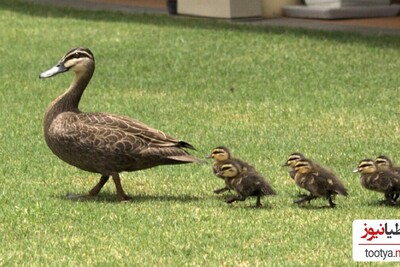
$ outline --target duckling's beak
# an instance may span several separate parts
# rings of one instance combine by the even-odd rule
[[[65,67],[64,63],[60,61],[59,63],[50,69],[41,73],[39,76],[39,78],[48,78],[56,75],[60,73],[62,73],[68,71],[68,68]]]
[[[360,171],[356,168],[355,170],[354,168],[352,172],[355,173],[359,172]]]
[[[286,161],[285,163],[281,165],[281,167],[285,167],[289,166],[289,165]]]
[[[212,157],[212,155],[208,155],[204,158],[209,159],[213,158]]]

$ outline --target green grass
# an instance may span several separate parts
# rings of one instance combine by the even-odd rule
[[[31,5],[9,0],[1,0],[0,5],[0,117],[2,124],[0,130],[1,149],[0,158],[0,265],[7,266],[315,266],[356,266],[352,259],[351,223],[355,219],[398,218],[399,209],[378,205],[381,195],[361,188],[358,179],[351,171],[361,159],[383,153],[400,162],[399,146],[400,38],[299,30],[258,28],[217,22],[159,16],[80,11]],[[124,188],[134,199],[129,203],[117,203],[113,183],[107,184],[98,198],[88,202],[72,202],[64,197],[69,193],[85,193],[98,181],[98,175],[83,172],[62,162],[52,154],[45,144],[42,131],[42,118],[48,104],[66,89],[73,76],[69,73],[45,80],[38,80],[38,74],[54,65],[67,50],[77,46],[87,46],[95,53],[97,65],[94,77],[81,101],[81,109],[85,111],[104,111],[131,116],[191,143],[199,149],[193,153],[199,157],[206,156],[216,145],[227,145],[238,156],[256,166],[269,180],[278,193],[275,198],[263,198],[264,208],[254,210],[254,199],[228,206],[223,197],[213,195],[212,190],[222,186],[221,181],[212,176],[210,165],[166,166],[122,175]],[[299,208],[291,203],[299,191],[281,166],[289,153],[300,151],[334,170],[348,187],[350,197],[337,197],[337,209],[318,209],[326,201],[318,200]]]

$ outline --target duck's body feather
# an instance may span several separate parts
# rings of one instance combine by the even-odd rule
[[[60,158],[72,165],[87,171],[99,173],[106,175],[114,172],[133,171],[152,167],[165,164],[178,164],[199,161],[191,156],[182,148],[186,147],[191,148],[189,144],[178,140],[160,131],[154,129],[136,120],[107,113],[83,113],[65,112],[60,114],[53,120],[45,134],[46,141],[51,150]]]
[[[100,181],[88,194],[96,195],[107,181],[112,175],[117,188],[118,197],[123,201],[128,198],[124,192],[119,180],[119,173],[125,171],[133,171],[145,169],[161,165],[200,162],[200,160],[190,155],[184,148],[194,149],[192,145],[177,139],[134,119],[108,113],[81,112],[78,107],[80,99],[94,72],[94,56],[87,48],[76,48],[68,52],[57,65],[41,74],[40,78],[47,78],[72,69],[75,73],[75,77],[68,90],[51,103],[45,115],[44,122],[44,132],[46,143],[55,155],[64,161],[83,170],[102,174]]]

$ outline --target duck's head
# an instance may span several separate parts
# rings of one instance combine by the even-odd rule
[[[94,70],[94,57],[91,51],[87,48],[83,48],[75,48],[67,52],[60,60],[55,66],[48,70],[43,72],[38,76],[41,78],[48,78],[67,71],[71,70],[77,73],[86,71],[90,69]]]
[[[235,162],[233,161],[228,161],[228,162],[223,164],[219,169],[217,176],[221,176],[227,178],[231,178],[235,177],[239,175],[241,171],[241,166]]]
[[[231,158],[231,153],[229,149],[223,146],[219,146],[215,148],[214,148],[209,156],[206,157],[208,158],[212,158],[216,160],[217,161],[223,161],[227,160]]]
[[[290,167],[294,168],[296,164],[299,160],[305,159],[305,156],[301,153],[296,152],[291,154],[290,154],[287,160],[282,166],[283,167],[287,166]]]
[[[393,163],[392,163],[391,159],[386,156],[382,155],[380,155],[375,159],[375,163],[378,169],[382,170],[386,170],[391,168],[393,167]]]
[[[357,168],[353,170],[354,173],[358,172],[362,174],[366,174],[373,173],[377,171],[377,167],[373,159],[365,159],[360,161]]]
[[[297,174],[298,173],[305,174],[309,173],[313,171],[314,165],[312,161],[304,158],[297,161],[294,168]]]

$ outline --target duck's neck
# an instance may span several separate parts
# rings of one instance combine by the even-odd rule
[[[76,72],[74,79],[66,92],[54,100],[49,106],[45,116],[45,120],[44,124],[45,128],[48,128],[53,120],[60,114],[64,112],[74,112],[78,113],[80,112],[78,107],[81,97],[91,78],[93,74],[94,70],[94,66],[88,69],[83,72]]]

